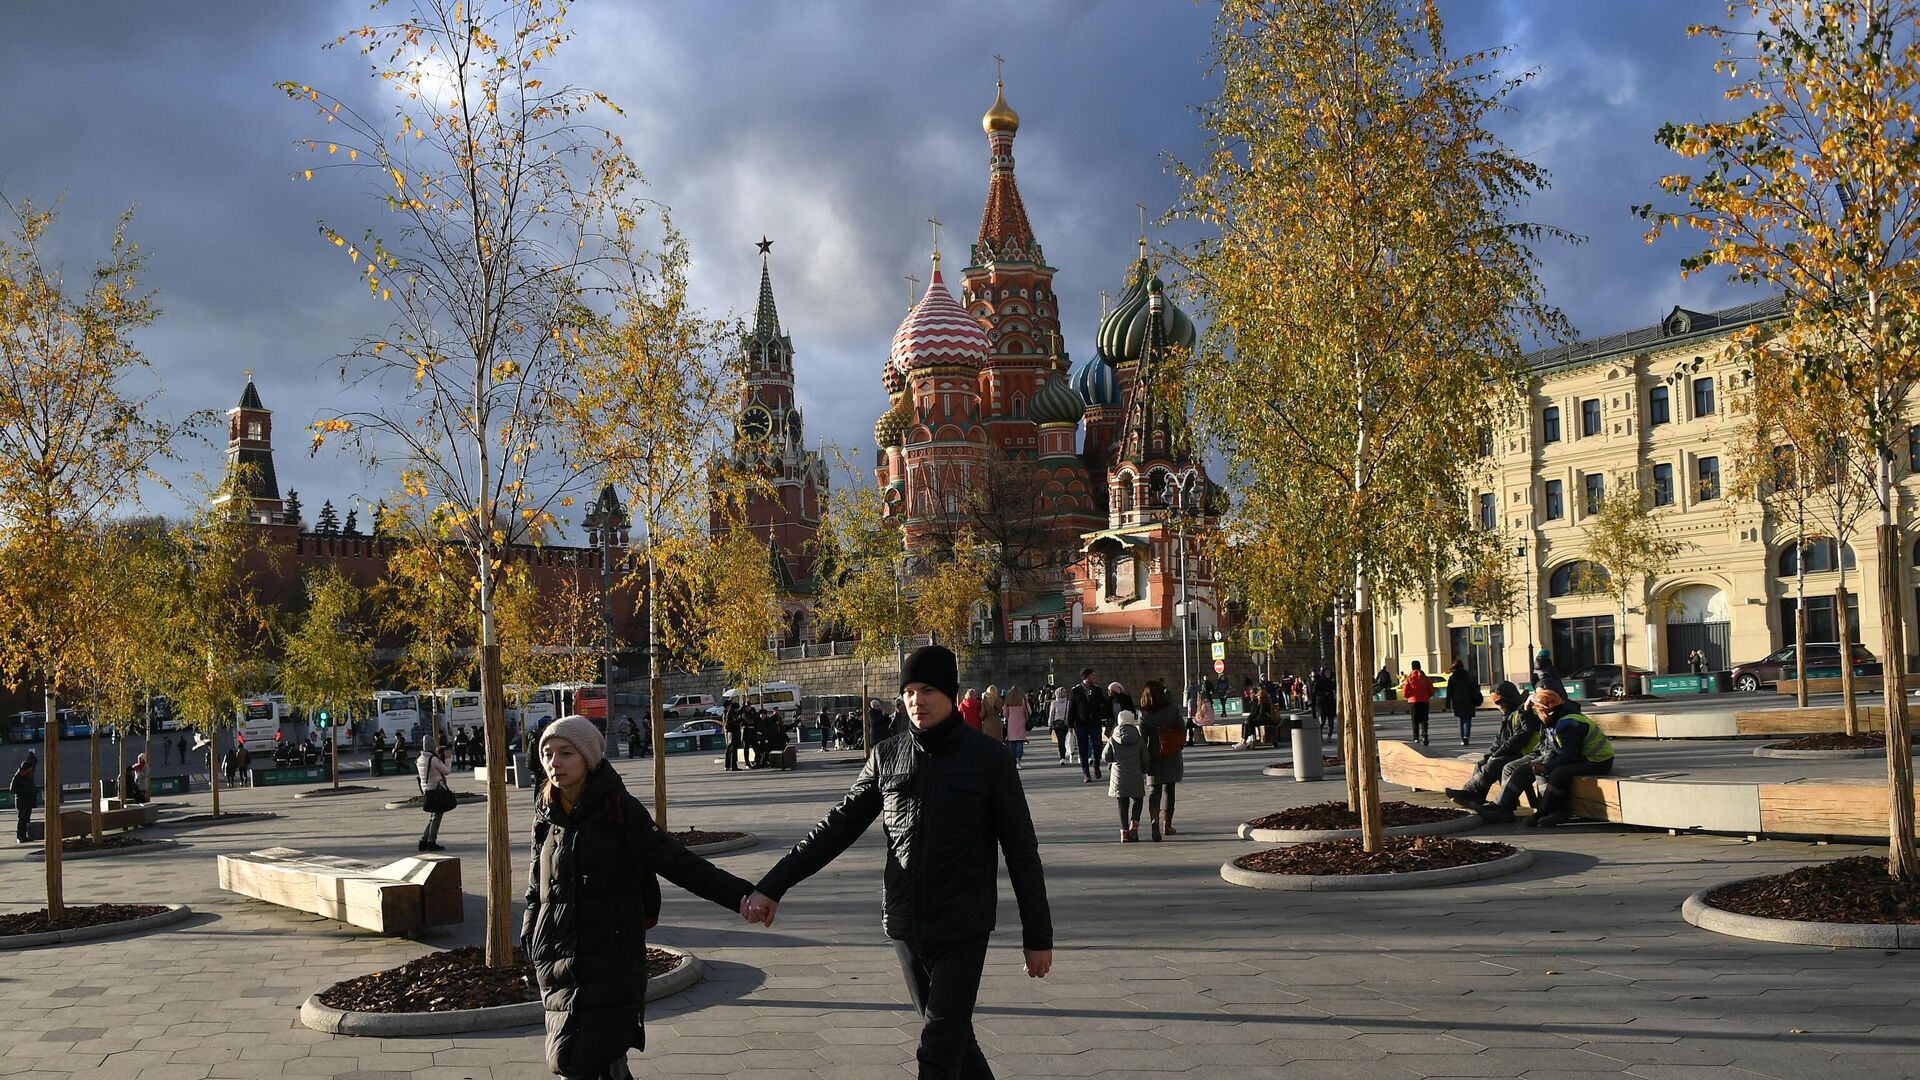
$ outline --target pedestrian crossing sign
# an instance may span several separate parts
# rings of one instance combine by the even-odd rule
[[[1474,625],[1470,631],[1470,644],[1477,646],[1485,646],[1488,642],[1487,628],[1483,625]]]
[[[1248,629],[1248,646],[1250,651],[1261,652],[1267,651],[1271,647],[1270,632],[1262,628]]]

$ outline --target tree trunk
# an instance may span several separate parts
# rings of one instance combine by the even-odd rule
[[[1340,721],[1341,713],[1352,696],[1353,671],[1351,661],[1348,622],[1343,618],[1337,618],[1335,626],[1336,640],[1334,649],[1335,701],[1336,724]],[[1311,704],[1313,694],[1310,685],[1308,696]],[[1312,717],[1310,722],[1317,723],[1317,717]],[[1350,801],[1349,808],[1355,805]]]
[[[90,717],[89,730],[89,815],[91,839],[97,844],[103,840],[101,810],[101,802],[104,796],[104,787],[100,773],[100,758],[98,738],[99,718],[97,711]]]
[[[330,770],[332,777],[332,786],[337,790],[340,786],[339,753],[339,743],[340,717],[333,714],[334,710],[329,706],[330,720],[330,725],[326,732],[328,738],[330,750]]]
[[[1619,677],[1622,699],[1632,691],[1626,630],[1629,613],[1629,602],[1627,596],[1623,594],[1621,603],[1619,631],[1617,635],[1618,660],[1620,671]],[[1601,692],[1609,697],[1613,696],[1608,689],[1603,688]]]
[[[867,673],[867,660],[861,659],[861,680],[860,713],[862,720],[863,748],[863,758],[871,757],[873,744],[871,721],[872,710],[869,704],[869,687]],[[1028,718],[1029,728],[1031,725],[1031,714]]]
[[[656,599],[656,568],[651,545],[652,531],[649,527],[649,546],[646,576],[646,593],[643,600],[647,607],[647,622],[649,669],[649,708],[652,719],[653,779],[656,825],[664,832],[667,828],[667,782],[662,700],[663,684],[660,669],[660,654]]]
[[[56,712],[56,698],[50,685],[44,688],[44,713],[43,750],[45,760],[43,789],[45,794],[43,835],[45,842],[44,857],[48,918],[56,922],[64,916],[64,897],[62,871],[63,838],[60,825],[59,729]]]
[[[1803,661],[1806,655],[1807,642],[1804,571],[1797,579],[1797,598],[1795,616],[1795,649],[1796,663]],[[1808,691],[1805,678],[1796,679],[1796,700],[1799,707],[1804,708],[1808,706]]]
[[[501,681],[501,647],[497,641],[485,641],[480,649],[480,676],[487,763],[487,921],[485,943],[485,963],[491,969],[513,965],[514,943],[511,921],[514,898],[512,845],[508,819],[508,790],[504,779],[511,749],[506,742],[503,687]],[[490,617],[483,628],[488,639],[494,636]]]
[[[1364,851],[1380,852],[1384,842],[1380,789],[1380,771],[1377,741],[1374,734],[1371,697],[1356,702],[1354,722],[1360,796],[1358,805]],[[1352,668],[1359,671],[1371,670],[1373,645],[1370,607],[1364,589],[1356,590],[1356,611],[1351,615],[1353,650]]]
[[[1920,850],[1916,850],[1914,777],[1904,684],[1906,660],[1901,612],[1900,531],[1890,520],[1889,503],[1884,502],[1877,539],[1884,653],[1884,706],[1888,771],[1890,822],[1888,866],[1891,877],[1908,882],[1920,880]],[[1886,485],[1887,462],[1881,462],[1882,484]]]
[[[1360,759],[1356,734],[1358,710],[1362,701],[1372,701],[1365,669],[1360,668],[1352,661],[1359,651],[1355,647],[1352,622],[1344,622],[1340,632],[1340,648],[1348,657],[1348,691],[1343,710],[1340,714],[1340,752],[1349,808],[1356,808],[1361,804]]]
[[[1846,735],[1857,735],[1860,731],[1859,712],[1855,682],[1852,668],[1851,645],[1854,634],[1848,602],[1848,593],[1843,572],[1834,596],[1840,651],[1840,678],[1843,697],[1843,724]],[[1802,656],[1799,663],[1799,681],[1803,688],[1810,679],[1810,667]]]
[[[217,818],[221,815],[220,792],[220,782],[221,762],[218,747],[218,724],[210,726],[207,752],[209,765],[209,784],[212,801],[212,815]]]
[[[127,774],[126,753],[127,744],[130,740],[130,735],[122,733],[116,740],[117,754],[117,770],[114,775],[123,783]],[[127,798],[129,792],[123,791],[120,794],[123,801]],[[151,777],[151,767],[147,773]],[[150,767],[154,762],[149,762]]]

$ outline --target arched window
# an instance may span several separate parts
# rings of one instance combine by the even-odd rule
[[[1468,584],[1465,577],[1457,577],[1450,582],[1447,588],[1447,605],[1451,607],[1462,607],[1468,604]]]
[[[1850,570],[1856,568],[1856,556],[1850,545],[1837,545],[1831,537],[1813,537],[1796,544],[1790,543],[1781,550],[1778,560],[1778,572],[1780,577],[1793,577],[1799,574],[1800,553],[1804,551],[1806,573],[1832,572],[1842,567]]]
[[[1572,595],[1596,585],[1604,585],[1609,579],[1603,567],[1586,560],[1576,560],[1557,567],[1550,576],[1548,587],[1549,599]]]
[[[1132,474],[1121,474],[1118,480],[1116,495],[1118,509],[1123,512],[1132,511],[1134,507],[1134,478]]]

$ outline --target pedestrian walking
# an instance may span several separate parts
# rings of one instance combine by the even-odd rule
[[[1409,702],[1410,707],[1413,739],[1423,745],[1429,745],[1428,728],[1430,703],[1433,692],[1432,682],[1422,670],[1420,661],[1409,661],[1410,670],[1398,689],[1402,698]]]
[[[452,772],[447,763],[448,747],[444,741],[435,750],[421,752],[417,758],[417,775],[422,797],[422,806],[430,817],[419,841],[418,850],[425,852],[435,852],[443,850],[437,839],[444,814],[457,805],[457,798],[447,784]]]
[[[182,765],[187,765],[189,750],[189,744],[187,736],[183,734],[177,739],[176,746],[179,760]]]
[[[1160,841],[1163,835],[1175,835],[1173,818],[1175,810],[1176,785],[1182,781],[1184,773],[1183,751],[1186,745],[1186,722],[1176,715],[1162,683],[1152,679],[1146,685],[1140,699],[1143,737],[1149,751],[1147,811],[1152,841]]]
[[[1014,758],[1016,770],[1022,767],[1025,742],[1028,736],[1029,724],[1032,710],[1028,699],[1018,687],[1012,687],[1007,691],[1004,712],[1004,740]]]
[[[1132,710],[1119,710],[1111,735],[1106,738],[1101,759],[1110,766],[1108,773],[1108,795],[1117,801],[1121,822],[1121,843],[1137,842],[1140,815],[1143,807],[1150,752],[1140,727],[1139,716]]]
[[[1128,694],[1122,683],[1115,681],[1106,686],[1110,704],[1106,726],[1110,730],[1121,711],[1132,711],[1138,715],[1138,709],[1132,696]]]
[[[1322,666],[1316,672],[1311,684],[1312,710],[1318,721],[1323,739],[1330,742],[1336,735],[1337,686],[1332,669]]]
[[[1055,740],[1058,751],[1058,765],[1068,764],[1069,736],[1071,728],[1071,689],[1064,686],[1056,688],[1048,708],[1048,728]]]
[[[998,741],[1005,741],[1004,702],[996,685],[990,685],[981,699],[981,732]]]
[[[1100,778],[1100,750],[1105,726],[1111,721],[1111,703],[1106,691],[1094,681],[1095,669],[1090,667],[1083,670],[1082,681],[1072,689],[1070,700],[1070,724],[1073,730],[1083,776],[1083,783],[1091,783]]]
[[[1563,680],[1556,667],[1551,651],[1543,648],[1536,652],[1532,673],[1532,689],[1536,690],[1545,689],[1553,691],[1563,701],[1567,700],[1567,692]]]
[[[1483,702],[1482,692],[1475,676],[1460,659],[1455,659],[1449,673],[1445,696],[1446,705],[1458,721],[1461,746],[1469,745],[1474,715]]]
[[[589,719],[572,714],[550,723],[540,735],[539,750],[548,779],[536,799],[530,876],[519,943],[532,964],[545,1009],[545,1058],[552,1073],[577,1080],[626,1080],[628,1049],[644,1047],[643,1011],[648,979],[645,932],[657,922],[661,899],[657,875],[728,910],[744,915],[750,884],[691,853],[655,824],[644,805],[630,795],[605,754],[605,739]]]
[[[819,711],[818,720],[820,732],[820,752],[827,752],[831,749],[834,729],[833,718],[829,709],[823,705]]]
[[[147,755],[143,752],[138,755],[133,763],[126,768],[122,782],[122,801],[124,805],[145,804],[148,800],[146,779],[148,772]]]
[[[37,767],[38,763],[37,753],[30,748],[11,779],[9,790],[14,796],[17,815],[16,837],[19,844],[29,843],[29,826],[38,795]]]
[[[739,708],[736,704],[729,702],[724,706],[723,727],[725,742],[724,767],[726,771],[738,771],[743,750],[743,735],[744,721]]]
[[[1383,662],[1381,667],[1374,680],[1373,687],[1376,699],[1384,701],[1391,699],[1399,680],[1389,665]]]
[[[879,817],[888,840],[881,924],[894,945],[910,998],[924,1022],[916,1055],[920,1080],[961,1078],[991,1080],[993,1074],[974,1036],[972,1019],[997,908],[998,859],[1003,852],[1021,918],[1024,965],[1028,977],[1043,978],[1050,971],[1054,941],[1042,867],[1030,813],[1010,752],[967,726],[956,712],[957,663],[952,652],[938,645],[917,649],[906,661],[901,684],[912,728],[878,747],[844,798],[763,878],[745,906],[747,917],[771,926],[786,891],[828,866]]]
[[[958,712],[965,724],[976,731],[982,731],[982,702],[977,691],[969,687],[958,704]]]

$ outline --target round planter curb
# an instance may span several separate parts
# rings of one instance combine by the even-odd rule
[[[1290,766],[1283,767],[1270,764],[1262,769],[1262,774],[1268,777],[1290,779],[1294,779],[1294,769]],[[1327,766],[1323,764],[1322,775],[1318,780],[1343,779],[1342,765]]]
[[[1283,830],[1251,828],[1247,822],[1238,827],[1239,838],[1262,843],[1289,844],[1349,839],[1360,837],[1360,829],[1327,830]],[[1386,828],[1382,834],[1386,836],[1416,836],[1439,835],[1469,831],[1482,825],[1482,820],[1475,813],[1467,812],[1460,817],[1433,822]]]
[[[344,785],[337,789],[332,787],[311,789],[295,793],[293,797],[297,800],[302,799],[332,797],[377,792],[382,789],[355,785]]]
[[[170,839],[153,839],[134,846],[85,851],[75,851],[63,852],[62,863],[79,859],[103,858],[117,856],[130,856],[155,853],[161,850],[171,849],[177,846],[177,841]],[[27,853],[26,858],[30,861],[45,861],[45,847]]]
[[[1398,874],[1336,875],[1285,875],[1246,870],[1229,860],[1221,865],[1220,876],[1229,883],[1249,888],[1280,891],[1347,892],[1405,890],[1458,884],[1502,876],[1519,871],[1532,863],[1532,852],[1525,848],[1517,848],[1512,855],[1481,863]]]
[[[1812,922],[1746,915],[1715,907],[1705,899],[1713,890],[1771,875],[1762,875],[1715,884],[1694,892],[1683,902],[1681,913],[1686,922],[1701,929],[1730,936],[1782,943],[1845,948],[1920,949],[1920,924],[1877,924]]]
[[[176,923],[188,919],[193,913],[187,905],[181,904],[165,905],[167,910],[151,915],[129,920],[37,934],[0,937],[0,951],[21,949],[50,944],[81,942],[116,937]]]
[[[248,811],[223,813],[219,819],[187,821],[163,819],[151,827],[162,828],[174,827],[192,829],[224,827],[228,825],[254,823],[267,820],[276,819],[281,815],[271,812]]]
[[[307,1028],[338,1035],[380,1037],[426,1036],[518,1028],[542,1023],[545,1008],[540,1000],[478,1009],[412,1013],[377,1013],[340,1010],[320,1003],[317,995],[310,995],[300,1007],[299,1020]],[[705,966],[693,955],[667,946],[652,946],[683,956],[683,961],[665,975],[649,980],[645,1001],[650,1002],[682,992],[702,980]]]
[[[688,846],[687,850],[693,854],[703,856],[740,850],[756,846],[760,842],[760,838],[752,832],[747,832],[743,835],[732,839],[705,844]]]
[[[1846,750],[1786,750],[1762,745],[1752,750],[1753,756],[1760,758],[1798,760],[1845,760],[1883,758],[1887,755],[1884,748],[1869,748]]]
[[[383,810],[409,810],[421,811],[422,803],[403,800],[386,802],[383,806]],[[481,804],[487,801],[483,794],[476,798],[463,796],[457,800],[455,809],[468,805]]]

